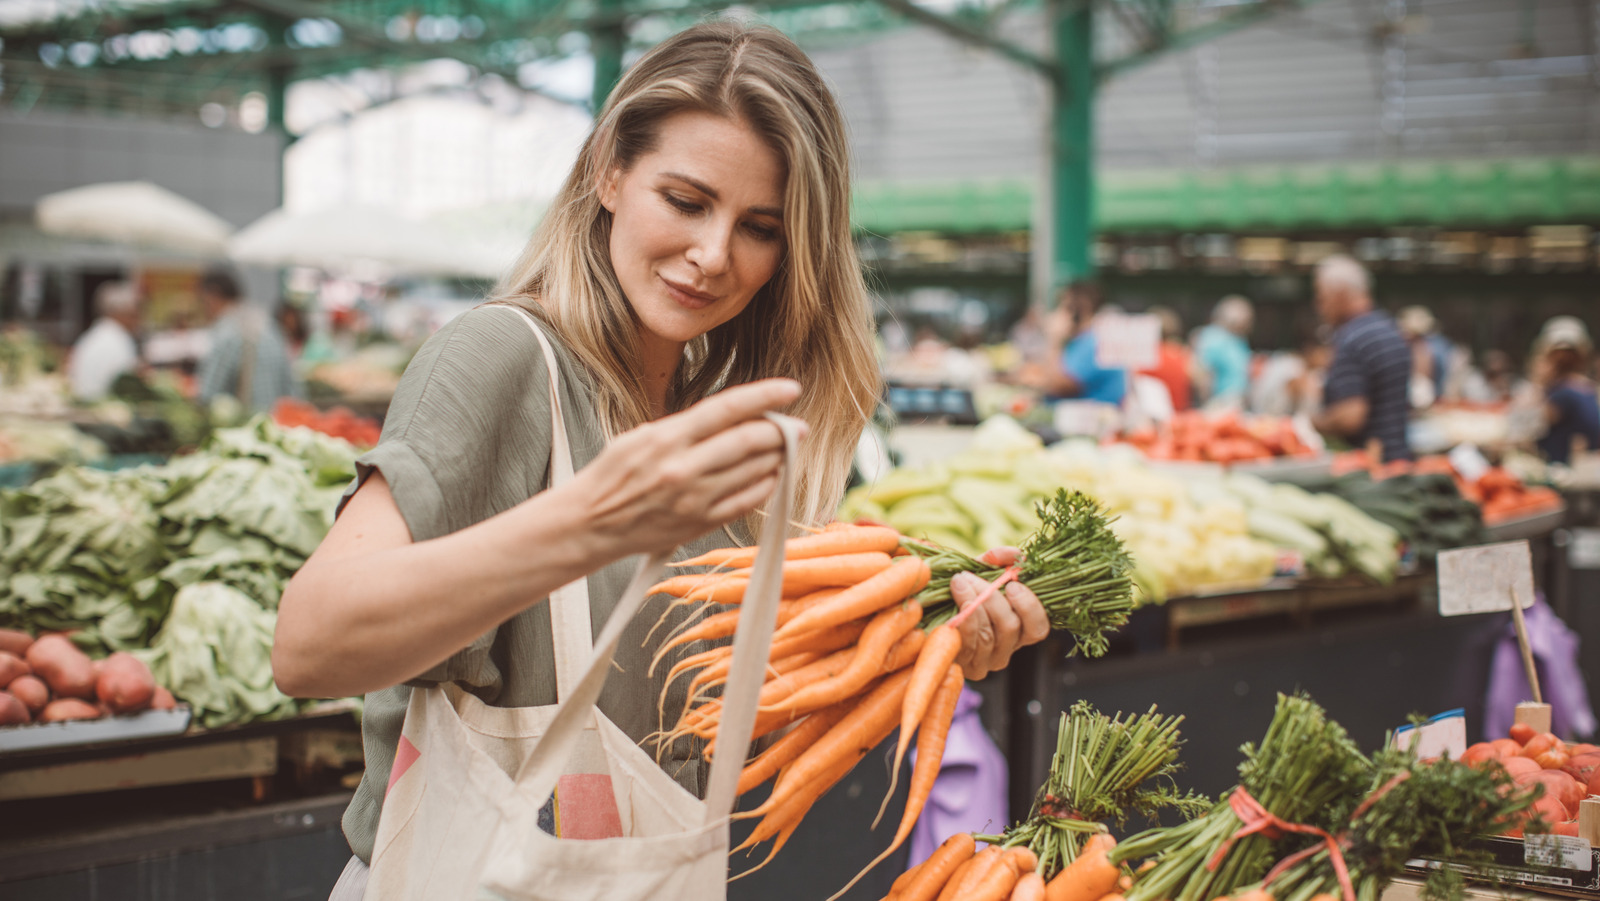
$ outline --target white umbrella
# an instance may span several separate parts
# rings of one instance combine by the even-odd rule
[[[272,266],[306,266],[332,270],[375,265],[396,274],[427,275],[493,275],[481,249],[464,236],[431,223],[406,219],[395,212],[365,207],[343,207],[303,213],[275,210],[238,232],[229,243],[229,253],[238,262]]]
[[[226,221],[193,202],[153,183],[141,181],[97,183],[41,197],[35,208],[36,222],[42,232],[65,237],[110,241],[115,243],[210,256],[223,256],[232,228]]]

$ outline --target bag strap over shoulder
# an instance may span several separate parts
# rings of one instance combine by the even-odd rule
[[[717,750],[709,778],[705,802],[707,824],[727,817],[733,811],[738,780],[749,748],[781,596],[784,547],[793,486],[793,461],[797,459],[798,421],[776,414],[767,414],[784,436],[784,457],[778,487],[773,494],[761,532],[758,555],[744,599],[725,694]],[[595,706],[612,667],[615,650],[627,626],[639,614],[648,598],[648,588],[660,579],[673,552],[660,552],[643,561],[595,642],[586,668],[576,683],[560,683],[560,709],[517,773],[514,781],[542,804],[554,788],[581,732],[592,723]],[[554,355],[543,333],[527,318],[550,362],[553,394],[557,377]],[[556,397],[552,396],[556,433],[565,438]],[[552,466],[558,456],[565,460],[570,478],[570,452],[558,454],[553,441]],[[563,626],[556,625],[557,645],[560,649]],[[582,622],[588,624],[587,591]],[[555,623],[557,608],[553,594],[551,614]],[[562,654],[558,650],[558,678]]]
[[[565,701],[575,689],[593,649],[591,610],[587,579],[581,578],[551,592],[548,605],[552,627],[558,700]],[[575,469],[562,409],[558,358],[548,338],[529,313],[514,307],[503,307],[518,315],[537,339],[547,365],[551,412],[551,449],[548,487],[553,488],[566,484],[574,478]]]

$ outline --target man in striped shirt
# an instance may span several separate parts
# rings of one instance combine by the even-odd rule
[[[1315,275],[1316,306],[1320,318],[1335,331],[1332,340],[1334,355],[1325,380],[1323,411],[1312,420],[1319,431],[1362,449],[1371,439],[1380,442],[1384,462],[1413,458],[1407,442],[1412,354],[1391,316],[1373,307],[1369,274],[1364,266],[1346,255],[1328,257],[1318,264]]]

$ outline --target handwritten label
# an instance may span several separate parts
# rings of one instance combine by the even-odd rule
[[[1529,865],[1549,867],[1588,872],[1593,868],[1593,857],[1591,845],[1582,838],[1551,834],[1529,834],[1524,837],[1524,862]]]
[[[1415,744],[1417,758],[1425,760],[1447,755],[1454,760],[1459,760],[1467,746],[1466,727],[1464,713],[1458,709],[1437,716],[1419,728],[1407,726],[1395,731],[1393,745],[1401,750],[1407,750]]]
[[[1505,611],[1511,610],[1513,592],[1525,609],[1534,601],[1534,586],[1529,545],[1523,540],[1443,551],[1438,556],[1439,611],[1445,616]]]
[[[1160,338],[1160,321],[1158,317],[1146,314],[1129,315],[1104,315],[1095,319],[1094,332],[1096,347],[1096,365],[1102,368],[1118,368],[1138,371],[1152,368],[1157,364]]]

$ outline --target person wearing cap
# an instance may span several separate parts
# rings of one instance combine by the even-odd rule
[[[1396,318],[1396,325],[1412,349],[1413,357],[1413,381],[1411,391],[1413,407],[1423,408],[1444,397],[1455,348],[1448,338],[1439,332],[1436,318],[1426,307],[1414,305],[1401,309]]]
[[[1585,374],[1593,344],[1583,322],[1572,316],[1557,316],[1546,322],[1534,344],[1533,380],[1544,389],[1546,432],[1537,445],[1547,460],[1554,463],[1570,463],[1575,440],[1581,439],[1588,450],[1600,450],[1600,406],[1594,384]]]

